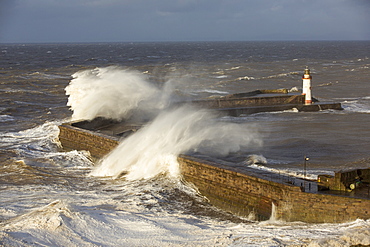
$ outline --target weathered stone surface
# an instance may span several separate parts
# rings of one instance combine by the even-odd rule
[[[288,104],[304,104],[304,95],[282,95],[278,94],[280,95],[268,96],[247,97],[235,98],[219,98],[211,100],[207,99],[201,100],[196,100],[188,103],[193,105],[205,108],[213,109],[224,108],[252,107],[255,106],[270,106]]]
[[[91,156],[96,158],[100,158],[107,154],[119,144],[119,138],[105,135],[95,132],[75,127],[68,124],[64,124],[59,126],[59,139],[62,145],[65,149],[72,150],[85,150],[90,152]]]
[[[193,183],[203,195],[207,196],[212,203],[226,210],[246,217],[253,213],[257,219],[261,220],[270,218],[272,213],[272,202],[275,206],[275,214],[276,218],[288,221],[300,221],[316,223],[333,222],[344,222],[354,220],[358,218],[366,219],[370,219],[370,200],[368,199],[318,193],[314,193],[302,192],[299,186],[295,186],[271,181],[251,175],[242,173],[234,172],[232,166],[226,169],[212,162],[200,160],[190,156],[180,156],[178,160],[180,164],[181,173],[186,181]]]

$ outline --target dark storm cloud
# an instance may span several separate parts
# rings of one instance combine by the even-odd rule
[[[366,0],[62,0],[19,0],[9,1],[0,0],[8,4],[1,4],[1,9],[0,42],[94,42],[117,41],[172,41],[203,40],[336,40],[370,39],[369,23],[370,1]]]

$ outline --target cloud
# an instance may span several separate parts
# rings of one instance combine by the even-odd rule
[[[139,41],[176,41],[199,40],[238,40],[313,39],[370,39],[369,23],[370,1],[365,0],[209,0],[64,0],[5,0],[6,5],[2,4],[0,10],[7,14],[2,21],[3,25],[0,29],[0,42],[48,42]]]
[[[3,30],[4,26],[8,24],[8,19],[10,18],[11,12],[10,14],[8,10],[11,8],[11,0],[4,0],[0,1],[0,37],[1,39],[2,28]]]
[[[202,1],[192,0],[175,0],[171,1],[164,1],[158,6],[157,11],[158,13],[167,15],[170,14],[183,13],[187,13],[199,10],[199,5],[200,7]]]

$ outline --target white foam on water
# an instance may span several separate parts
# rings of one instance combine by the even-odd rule
[[[0,122],[10,122],[15,120],[14,117],[13,117],[9,115],[0,115]]]
[[[70,167],[82,169],[89,168],[94,165],[90,158],[90,152],[83,150],[80,151],[74,150],[67,152],[60,150],[61,145],[58,138],[59,131],[58,126],[62,121],[58,122],[47,122],[39,126],[29,129],[23,131],[15,132],[0,133],[0,148],[4,150],[10,150],[17,153],[15,154],[22,158],[14,162],[21,166],[28,167],[28,161],[39,162],[46,164],[51,167]]]
[[[264,222],[235,223],[204,216],[183,213],[180,209],[164,210],[159,206],[164,199],[159,192],[165,189],[165,184],[152,181],[144,183],[136,181],[106,184],[101,190],[95,188],[89,191],[60,191],[56,193],[49,194],[50,197],[58,197],[62,199],[48,198],[43,198],[39,195],[28,197],[23,196],[23,202],[31,208],[14,217],[14,212],[8,213],[10,217],[0,224],[1,243],[5,246],[139,246],[313,246],[349,246],[353,244],[368,244],[370,240],[370,221],[360,220],[339,224],[311,224],[300,222],[286,222],[277,220],[273,218]],[[39,198],[50,202],[43,205],[35,206],[34,198]],[[179,182],[175,182],[173,186],[177,187]],[[17,192],[21,195],[26,192],[22,191]]]
[[[230,77],[227,75],[221,75],[219,76],[215,76],[216,79],[222,79]]]
[[[200,93],[202,92],[216,94],[229,94],[228,92],[224,91],[215,90],[209,89],[198,89],[200,90],[196,90],[195,92]]]
[[[47,122],[42,125],[33,128],[18,132],[6,132],[0,133],[1,142],[0,143],[0,147],[4,148],[9,146],[14,147],[18,147],[20,148],[25,146],[29,146],[28,151],[36,150],[40,150],[44,149],[50,151],[49,147],[50,147],[49,143],[54,143],[58,142],[57,138],[59,131],[57,125],[59,123],[53,122]],[[35,147],[34,149],[31,147]]]
[[[68,76],[55,74],[51,74],[40,72],[35,72],[31,73],[27,75],[26,74],[26,79],[27,77],[31,78],[46,79],[66,79],[71,78]]]
[[[370,96],[366,96],[368,97],[364,97],[356,99],[349,99],[342,102],[342,106],[345,111],[360,113],[370,113]]]
[[[252,126],[248,126],[241,124],[220,122],[208,110],[199,110],[188,106],[184,106],[173,110],[163,112],[156,117],[153,122],[147,125],[120,143],[118,147],[112,151],[109,155],[104,158],[92,173],[95,176],[108,176],[117,177],[123,173],[129,173],[125,176],[129,179],[135,179],[150,178],[159,174],[168,172],[173,176],[178,176],[178,165],[176,159],[178,155],[189,151],[193,151],[216,155],[226,155],[232,152],[238,151],[242,146],[257,145],[261,145],[262,141],[257,131]]]
[[[293,71],[292,72],[276,74],[268,76],[259,77],[247,76],[239,77],[238,80],[254,80],[271,79],[283,77],[286,77],[294,75],[298,75],[302,73],[301,72]]]

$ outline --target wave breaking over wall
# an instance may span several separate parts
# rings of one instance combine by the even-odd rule
[[[175,109],[161,112],[153,121],[120,143],[118,147],[105,157],[100,162],[96,168],[91,174],[95,176],[108,176],[117,177],[124,173],[127,179],[135,179],[150,178],[162,173],[167,173],[171,176],[179,176],[177,158],[178,155],[186,152],[191,151],[212,155],[226,155],[232,152],[239,151],[241,147],[251,145],[262,145],[262,141],[258,132],[254,126],[243,124],[230,123],[218,121],[215,115],[206,110],[201,110],[186,106]]]
[[[130,117],[134,114],[134,111],[145,110],[153,110],[160,107],[158,102],[160,91],[155,86],[148,82],[146,76],[136,71],[127,70],[117,67],[98,68],[90,70],[79,71],[72,75],[73,78],[70,83],[66,88],[66,94],[69,96],[67,104],[73,112],[72,120],[91,120],[97,117],[101,117],[118,120]]]

